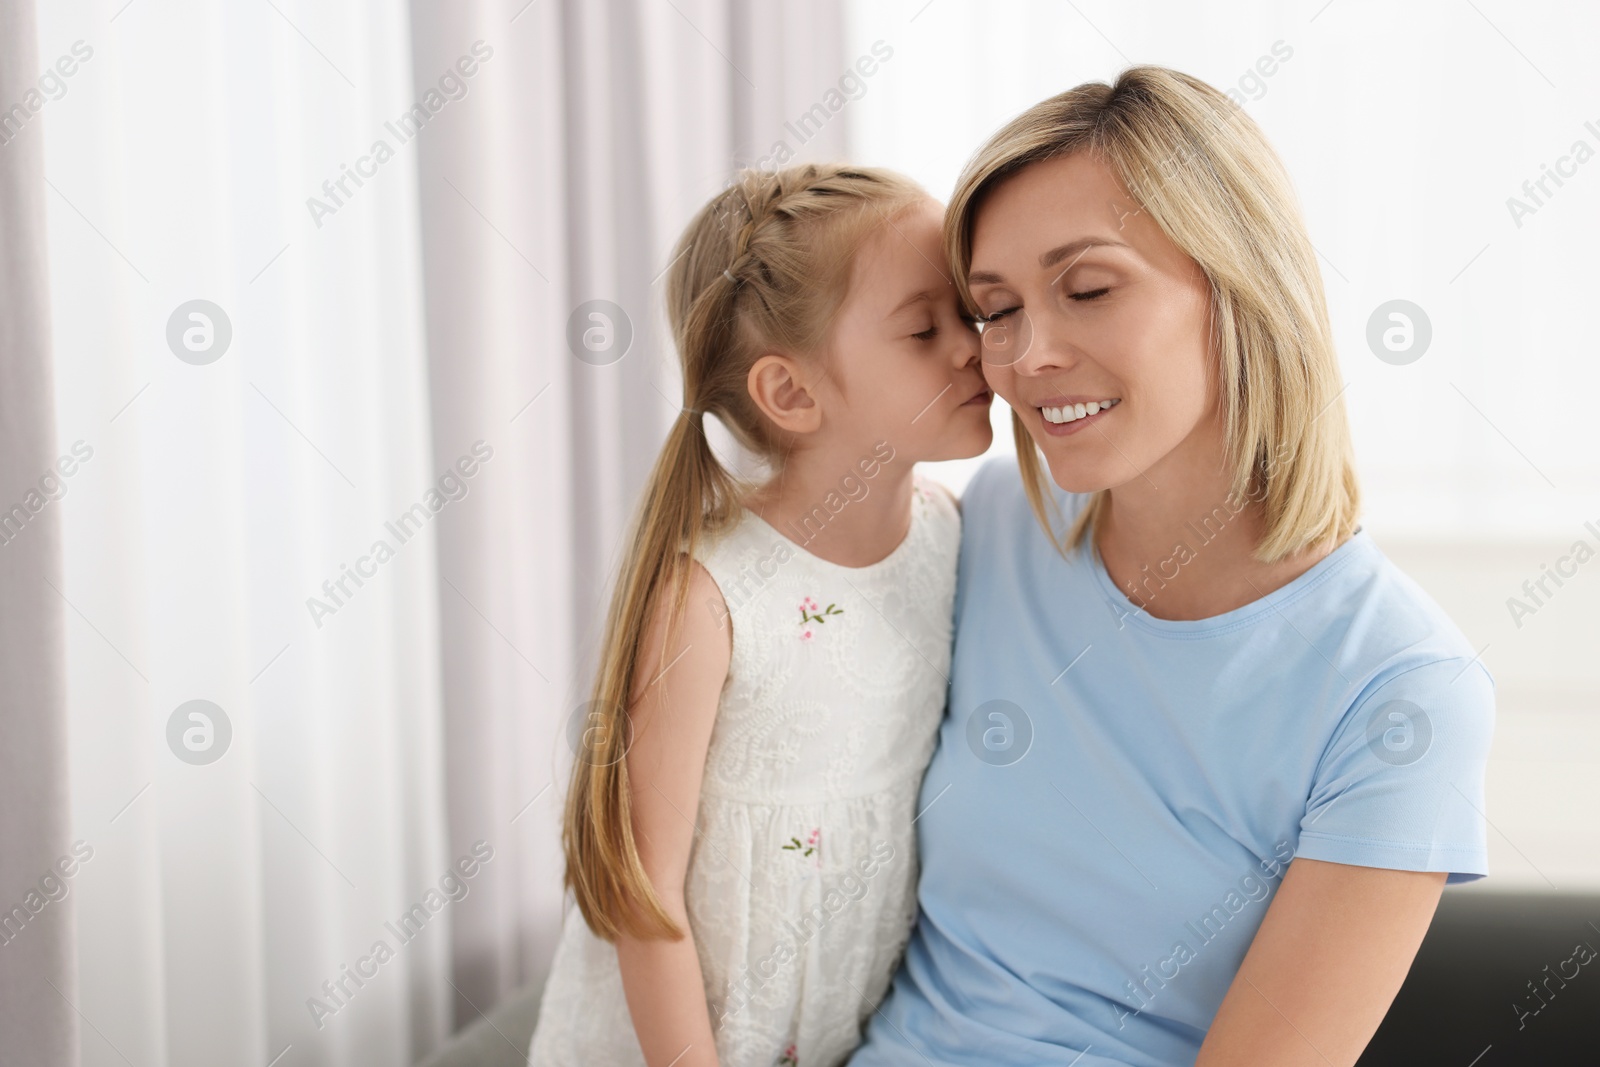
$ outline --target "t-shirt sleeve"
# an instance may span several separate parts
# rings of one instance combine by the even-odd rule
[[[1301,824],[1297,856],[1345,864],[1402,870],[1448,872],[1448,884],[1472,881],[1487,875],[1484,779],[1494,720],[1494,681],[1480,662],[1449,658],[1413,668],[1370,687],[1343,720],[1321,759]]]

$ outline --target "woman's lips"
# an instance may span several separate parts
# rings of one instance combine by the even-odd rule
[[[1037,406],[1045,432],[1052,436],[1066,436],[1081,432],[1091,424],[1098,424],[1123,402],[1119,396],[1095,400],[1080,400],[1076,398],[1052,398],[1053,402]]]

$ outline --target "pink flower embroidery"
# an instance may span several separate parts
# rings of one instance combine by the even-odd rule
[[[815,865],[820,868],[821,864],[820,851],[820,828],[813,828],[803,841],[798,837],[791,837],[789,842],[781,846],[784,850],[800,852],[803,857],[809,858],[815,856]]]
[[[829,616],[843,615],[843,610],[833,603],[829,603],[825,608],[820,608],[819,604],[812,597],[806,596],[799,605],[801,631],[800,635],[801,641],[811,641],[817,635],[811,624],[823,624]]]
[[[778,1067],[798,1067],[798,1062],[796,1048],[792,1042],[784,1051],[778,1062]]]

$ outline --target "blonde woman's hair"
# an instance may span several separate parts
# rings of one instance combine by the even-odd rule
[[[928,194],[908,178],[875,168],[806,164],[775,171],[746,170],[698,212],[677,243],[667,282],[667,309],[682,368],[685,411],[677,418],[649,477],[629,539],[606,623],[585,738],[575,762],[564,817],[565,880],[591,930],[610,941],[620,935],[675,939],[683,935],[662,904],[640,860],[633,833],[627,766],[628,707],[637,694],[644,638],[662,603],[671,602],[669,632],[682,619],[695,547],[734,523],[743,486],[716,458],[705,436],[702,415],[716,415],[742,446],[781,467],[776,436],[748,393],[747,374],[758,356],[775,351],[797,358],[821,358],[832,320],[846,293],[854,256],[867,236]]]
[[[968,285],[973,223],[987,193],[1029,164],[1084,150],[1104,162],[1170,240],[1202,269],[1210,285],[1211,323],[1234,498],[1261,501],[1266,526],[1255,557],[1268,563],[1313,546],[1335,547],[1354,531],[1360,497],[1320,271],[1286,172],[1258,125],[1226,95],[1190,75],[1148,64],[1129,68],[1112,84],[1089,82],[1035,105],[1002,128],[972,158],[959,179],[946,213],[945,240],[958,288],[968,310],[975,310]],[[1040,451],[1014,411],[1013,428],[1022,476],[1034,513],[1053,542],[1056,538]],[[1081,548],[1093,535],[1105,515],[1107,490],[1094,492],[1058,544],[1065,551]]]

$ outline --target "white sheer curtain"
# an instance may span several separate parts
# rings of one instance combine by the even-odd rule
[[[802,140],[785,125],[823,101],[856,58],[843,49],[839,4],[773,5],[720,0],[434,4],[413,2],[415,67],[419,93],[479,38],[495,49],[470,95],[422,139],[420,159],[436,464],[446,464],[466,442],[484,438],[497,450],[486,486],[440,518],[441,613],[451,854],[477,838],[512,840],[494,879],[452,911],[457,1022],[466,1022],[514,988],[545,974],[561,919],[559,819],[572,752],[565,733],[572,711],[585,701],[617,547],[645,476],[682,396],[661,302],[671,245],[698,206],[723,186],[737,166],[759,164],[782,141],[793,160],[841,158],[849,108],[827,107]],[[574,317],[587,326],[590,301],[606,301],[618,348],[581,359],[568,336]]]
[[[35,103],[45,103],[34,80],[38,64],[34,0],[0,0],[0,101],[18,101],[0,115],[0,686],[4,739],[0,749],[0,915],[0,1066],[76,1061],[79,1023],[62,990],[75,994],[74,901],[61,895],[61,874],[75,869],[65,771],[68,758],[64,630],[67,607],[57,593],[62,582],[60,511],[49,506],[59,491],[50,340],[43,148],[37,129],[26,129]]]
[[[567,770],[566,719],[585,691],[618,540],[680,393],[660,306],[660,282],[675,233],[741,163],[841,156],[848,119],[833,102],[850,67],[838,4],[757,7],[727,0],[318,5],[292,0],[237,6],[111,1],[39,11],[40,105],[23,135],[45,137],[58,453],[72,460],[49,507],[62,521],[72,839],[83,843],[60,914],[82,978],[62,978],[86,1064],[406,1064],[546,967],[560,918],[558,818]],[[611,300],[634,340],[614,361],[579,358],[568,341],[568,320],[589,300]],[[810,113],[804,137],[787,124]]]
[[[83,1064],[268,1064],[382,1064],[405,1065],[446,1032],[448,915],[434,916],[405,944],[385,927],[423,899],[457,857],[444,848],[434,522],[403,544],[385,527],[435,484],[428,416],[413,145],[403,145],[383,125],[413,105],[407,11],[400,2],[40,5],[40,66],[78,60],[26,134],[45,134],[60,451],[82,459],[64,483],[66,583],[73,833],[93,853],[68,881],[76,906]],[[168,719],[191,700],[211,701],[212,753],[222,750],[224,715],[232,738],[214,763],[185,762],[182,731],[203,750],[205,722],[183,716],[174,745]],[[348,166],[371,174],[335,198],[322,187]],[[202,320],[179,314],[176,348],[168,320],[194,299],[215,304]],[[382,165],[359,161],[381,137],[396,147]],[[396,545],[393,560],[361,563],[378,539]],[[362,965],[380,939],[394,947],[394,959]],[[307,208],[311,196],[339,206],[331,216]],[[310,597],[338,607],[330,616],[310,611]],[[357,986],[343,968],[377,971]],[[357,587],[344,566],[372,573]]]

